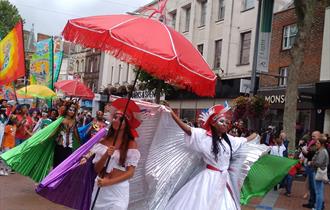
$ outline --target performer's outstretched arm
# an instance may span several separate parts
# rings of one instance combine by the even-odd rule
[[[250,141],[256,138],[258,135],[257,133],[252,133],[252,134],[245,138],[248,140],[246,141]]]
[[[176,115],[172,109],[170,109],[171,113],[171,115],[174,120],[178,125],[186,134],[190,136],[191,134],[191,127],[189,126],[185,123]]]

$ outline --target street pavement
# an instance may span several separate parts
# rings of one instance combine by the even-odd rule
[[[7,176],[0,176],[0,210],[69,210],[71,209],[53,203],[36,194],[34,190],[36,185],[31,179],[17,174]],[[255,198],[251,200],[250,204],[242,207],[242,210],[303,210],[302,204],[308,201],[302,198],[305,191],[304,183],[302,179],[301,181],[294,181],[293,186],[293,191],[291,197],[286,197],[283,190],[269,192],[264,198]],[[330,210],[330,186],[328,183],[325,188],[325,200],[326,210]]]

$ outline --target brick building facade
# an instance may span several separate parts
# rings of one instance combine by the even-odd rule
[[[258,94],[266,96],[265,97],[270,103],[270,114],[264,122],[262,126],[275,125],[278,130],[282,129],[283,116],[285,99],[285,94],[287,82],[288,68],[292,61],[291,51],[297,31],[296,23],[297,19],[294,8],[291,8],[274,14],[272,26],[272,33],[268,75],[260,75]],[[324,6],[315,8],[315,17],[312,28],[311,38],[307,41],[304,56],[304,63],[302,68],[299,73],[298,102],[297,129],[297,136],[302,135],[304,132],[316,129],[322,130],[323,126],[322,117],[316,103],[316,93],[315,84],[320,81],[320,73],[323,37],[325,10]]]
[[[325,12],[324,7],[318,7],[315,12],[315,18],[314,23],[312,27],[312,35],[310,40],[306,43],[306,47],[304,63],[303,68],[299,77],[299,84],[312,84],[319,81],[320,75],[321,58],[322,48],[323,33],[324,23],[324,14]],[[283,37],[284,27],[292,25],[297,22],[294,8],[290,8],[290,9],[279,12],[275,14],[273,18],[272,33],[270,57],[269,66],[269,73],[275,75],[280,74],[279,70],[284,67],[288,67],[292,63],[292,58],[290,53],[290,49],[283,49]],[[260,88],[267,87],[279,87],[279,79],[275,77],[261,76],[260,81]]]

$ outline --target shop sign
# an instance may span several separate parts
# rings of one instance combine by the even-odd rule
[[[270,96],[265,96],[265,100],[269,102],[271,104],[284,104],[285,102],[285,95],[268,95]]]
[[[155,91],[151,91],[145,90],[143,91],[134,91],[133,94],[133,98],[140,99],[156,100],[155,99]],[[163,94],[161,94],[161,98],[159,99],[163,100],[165,99],[165,95]]]

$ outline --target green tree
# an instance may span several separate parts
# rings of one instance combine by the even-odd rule
[[[295,146],[296,132],[295,125],[296,127],[297,109],[298,88],[299,80],[299,76],[303,68],[304,58],[304,54],[306,46],[306,43],[308,43],[312,35],[312,26],[314,21],[315,15],[315,8],[321,6],[330,6],[330,0],[294,0],[295,11],[297,18],[297,22],[298,32],[296,36],[295,42],[291,50],[292,62],[289,67],[288,74],[288,79],[286,91],[284,112],[283,123],[283,128],[287,135],[287,137],[290,142],[289,146],[292,150]]]
[[[16,7],[6,0],[0,0],[0,39],[1,39],[7,35],[13,28],[16,24],[21,18],[21,17]]]
[[[166,83],[162,80],[160,80],[152,76],[143,70],[142,69],[138,79],[144,86],[144,88],[150,91],[155,91],[155,101],[158,105],[160,102],[160,97],[162,93],[166,94],[174,90],[173,86],[170,85]]]

